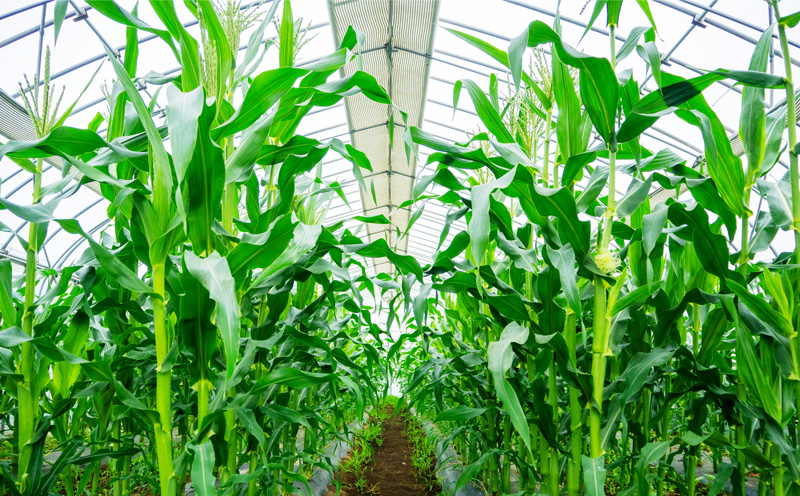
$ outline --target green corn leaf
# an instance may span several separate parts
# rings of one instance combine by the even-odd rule
[[[508,240],[501,232],[498,232],[497,239],[498,247],[506,253],[513,261],[515,266],[526,271],[532,271],[537,264],[537,260],[534,250],[525,249],[517,239]],[[463,231],[454,237],[450,247],[446,250],[446,257],[451,259],[461,253],[464,250],[457,243],[460,237],[463,239]],[[457,249],[452,249],[456,246],[460,247]],[[443,251],[440,255],[445,254]]]
[[[392,223],[385,215],[381,214],[380,215],[368,216],[354,216],[353,219],[361,222],[374,224],[387,225],[391,225]]]
[[[123,65],[106,49],[107,54],[110,59],[116,75],[126,92],[129,100],[133,105],[147,135],[153,158],[153,176],[152,180],[153,190],[153,204],[162,227],[166,226],[171,211],[172,175],[169,157],[163,144],[161,136],[152,119],[151,112],[145,105],[138,91]]]
[[[292,221],[291,216],[282,216],[267,233],[251,236],[244,236],[242,240],[229,254],[227,258],[232,274],[237,278],[240,271],[250,268],[265,268],[270,266],[286,249],[292,239],[297,223]]]
[[[310,428],[310,426],[303,414],[288,408],[278,405],[268,406],[262,407],[263,412],[270,418],[278,421],[307,426]]]
[[[792,210],[791,195],[786,180],[776,184],[765,179],[758,179],[757,184],[761,196],[767,200],[771,216],[776,225],[783,230],[787,230],[791,229],[793,220]]]
[[[552,59],[552,67],[554,95],[558,108],[558,120],[556,124],[556,137],[563,157],[569,162],[573,156],[585,152],[585,148],[580,137],[580,127],[582,119],[581,112],[581,104],[575,89],[573,79],[568,67],[559,59],[558,52],[554,52]]]
[[[638,136],[646,129],[656,122],[657,118],[674,111],[679,106],[698,95],[720,77],[713,74],[706,74],[689,80],[681,80],[665,86],[648,94],[636,103],[621,125],[617,137],[619,142],[627,142]]]
[[[718,69],[710,72],[721,78],[726,78],[731,79],[746,86],[750,86],[760,88],[782,88],[785,84],[785,79],[781,76],[753,70],[743,71],[733,71],[725,69]]]
[[[225,180],[226,184],[247,182],[252,175],[253,169],[261,154],[264,142],[267,141],[272,123],[272,115],[265,115],[254,123],[245,133],[242,140],[231,155],[226,159],[226,175]]]
[[[654,42],[647,42],[637,48],[637,52],[642,59],[648,64],[653,75],[653,77],[660,88],[662,87],[661,66],[661,55]]]
[[[800,21],[800,11],[795,13],[788,15],[782,17],[778,20],[779,24],[782,24],[789,28],[795,27]]]
[[[415,320],[418,328],[421,328],[426,321],[428,313],[428,297],[432,288],[432,283],[422,285],[417,296],[413,299],[413,308]]]
[[[240,107],[232,117],[218,127],[213,130],[213,138],[217,139],[221,137],[228,136],[248,128],[260,118],[292,88],[297,80],[308,73],[308,71],[294,68],[281,68],[263,72],[254,78]]]
[[[480,119],[487,130],[503,143],[513,143],[514,141],[497,109],[492,104],[477,84],[473,80],[466,79],[462,81],[463,88],[466,88]]]
[[[11,262],[8,260],[0,260],[0,318],[2,318],[2,328],[5,329],[15,325],[16,323],[17,313],[13,303],[12,274]]]
[[[403,274],[412,274],[416,276],[418,281],[422,281],[423,277],[422,270],[417,259],[412,256],[398,254],[389,247],[385,239],[381,238],[371,243],[366,244],[348,245],[342,245],[343,249],[348,252],[353,252],[366,257],[373,258],[387,257]]]
[[[570,307],[576,314],[580,315],[581,311],[580,297],[578,288],[575,268],[576,266],[575,256],[570,245],[566,245],[556,249],[546,248],[548,257],[553,265],[558,270],[561,283],[565,296]]]
[[[256,29],[252,32],[248,41],[244,57],[241,64],[236,65],[234,77],[235,82],[241,81],[245,77],[249,75],[257,67],[256,58],[263,42],[265,30],[272,21],[280,3],[279,1],[274,1]],[[232,60],[235,65],[235,53]],[[265,49],[261,57],[267,51]]]
[[[84,312],[78,312],[72,319],[62,343],[63,350],[73,355],[80,355],[82,350],[86,345],[89,332],[89,318]],[[63,399],[69,396],[69,392],[77,379],[80,369],[79,365],[66,362],[59,362],[54,365],[53,374],[53,381]]]
[[[193,388],[206,387],[210,388],[211,371],[209,369],[209,363],[216,349],[217,341],[217,332],[211,318],[213,313],[214,303],[210,300],[208,292],[198,280],[184,267],[180,278],[184,293],[179,303],[180,319],[178,323],[178,329],[182,338],[185,352],[192,357],[194,366],[190,370],[190,379]]]
[[[54,8],[53,27],[54,25],[54,44],[57,44],[58,37],[65,17],[68,4],[68,0],[56,0]]]
[[[683,204],[673,203],[668,207],[668,219],[676,225],[688,225],[692,231],[692,238],[698,258],[706,271],[724,280],[731,278],[739,278],[738,274],[731,271],[728,267],[728,255],[727,244],[723,236],[712,232],[709,226],[707,213],[698,204],[689,210]]]
[[[763,369],[755,348],[751,334],[745,325],[739,320],[736,324],[737,366],[740,376],[752,394],[759,398],[761,405],[769,416],[781,425],[783,418],[783,413],[779,398],[772,386],[768,381],[770,376],[769,372]]]
[[[565,164],[561,182],[562,186],[569,188],[575,182],[580,180],[583,175],[583,170],[587,165],[595,160],[597,156],[597,152],[587,152],[569,156]]]
[[[725,202],[729,209],[738,215],[743,215],[748,209],[744,202],[745,179],[740,159],[732,152],[729,139],[722,124],[713,112],[709,114],[699,111],[692,111],[692,115],[696,117],[703,135],[706,153],[706,158],[709,174],[713,180],[721,197]]]
[[[603,165],[598,165],[591,174],[585,188],[581,192],[576,201],[576,207],[579,212],[585,212],[595,201],[602,191],[606,186],[609,174],[609,170],[607,166]]]
[[[178,181],[182,182],[185,176],[194,152],[198,136],[198,121],[204,109],[204,92],[202,88],[198,88],[186,93],[182,92],[173,86],[167,86],[167,98],[166,113],[173,163]]]
[[[579,69],[580,73],[579,81],[581,97],[595,127],[600,135],[612,150],[616,151],[615,125],[616,113],[619,102],[619,84],[610,63],[607,59],[589,56],[563,43],[559,35],[542,21],[533,21],[522,34],[511,40],[508,52],[510,69],[517,89],[521,78],[523,53],[526,47],[534,47],[551,42],[561,61]]]
[[[532,200],[541,216],[553,215],[559,220],[558,230],[571,245],[576,255],[576,259],[581,260],[589,250],[590,238],[590,227],[588,221],[581,221],[578,216],[578,210],[573,196],[566,188],[554,189],[545,188],[537,185],[533,188]]]
[[[749,245],[749,260],[755,259],[756,254],[768,249],[777,234],[779,228],[773,221],[771,216],[768,210],[762,210],[757,213],[755,224]]]
[[[719,216],[723,221],[728,232],[729,239],[734,239],[738,228],[735,214],[731,210],[722,199],[712,180],[707,177],[702,179],[687,179],[686,183],[692,196],[699,203],[705,208]]]
[[[515,171],[512,170],[498,179],[479,186],[473,187],[470,193],[472,204],[473,216],[468,225],[471,243],[472,262],[478,267],[482,266],[484,256],[488,245],[490,226],[489,215],[490,197],[494,190],[508,187],[515,176]]]
[[[617,202],[616,213],[619,217],[627,217],[634,213],[649,195],[653,179],[652,175],[644,181],[634,178],[629,187],[624,197]]]
[[[257,381],[252,392],[254,394],[272,384],[278,384],[297,389],[302,389],[331,382],[336,380],[336,374],[326,374],[309,372],[289,367],[283,367],[272,371]]]
[[[216,302],[216,316],[215,321],[221,335],[225,351],[227,375],[227,379],[230,379],[234,372],[239,353],[240,312],[236,294],[235,284],[227,260],[215,252],[202,258],[187,250],[184,254],[184,263],[191,274],[200,281],[203,286],[209,293],[210,298]]]
[[[528,330],[516,323],[511,323],[503,331],[499,340],[489,344],[487,355],[489,370],[492,374],[494,387],[498,397],[510,415],[513,426],[529,450],[531,449],[528,423],[516,392],[506,378],[506,373],[512,366],[513,358],[512,343],[524,343],[528,337]]]
[[[789,337],[794,335],[795,331],[790,321],[781,313],[773,309],[765,299],[761,295],[753,294],[750,290],[734,281],[729,281],[728,286],[733,292],[755,315],[761,322],[769,327],[778,335]]]
[[[316,245],[322,230],[321,226],[317,225],[309,225],[298,223],[297,226],[292,228],[292,237],[285,249],[281,252],[277,252],[277,256],[262,270],[257,279],[250,285],[250,289],[256,287],[270,276],[287,267],[297,263],[309,254]],[[263,264],[267,258],[271,258],[274,254],[264,255],[264,251],[271,250],[276,250],[270,245],[262,245],[258,251],[263,255],[259,262]],[[283,246],[282,234],[279,238],[279,246]]]
[[[632,306],[640,304],[647,300],[654,293],[661,287],[660,281],[639,287],[617,299],[614,303],[610,313],[613,316]]]
[[[638,494],[645,496],[650,494],[650,489],[646,475],[650,466],[662,459],[666,458],[671,441],[649,442],[641,449],[640,454],[635,466],[637,477]]]
[[[776,111],[771,112],[767,115],[765,127],[766,141],[764,158],[757,176],[762,177],[768,173],[775,165],[783,152],[782,143],[783,135],[786,125],[786,116],[788,109],[784,106]]]
[[[116,279],[118,283],[127,289],[141,293],[152,293],[153,289],[142,281],[134,272],[107,249],[98,243],[88,234],[82,229],[76,220],[73,219],[55,220],[60,225],[64,231],[82,236],[89,244],[95,256],[102,267]]]
[[[182,90],[187,91],[194,90],[202,84],[202,77],[203,69],[198,42],[186,30],[178,16],[173,2],[151,2],[151,6],[166,27],[171,36],[179,42],[180,52]],[[195,4],[189,4],[190,10],[194,15],[198,16]]]
[[[436,423],[449,421],[452,422],[460,422],[467,421],[482,415],[488,410],[484,408],[472,408],[462,405],[460,405],[444,411],[438,414],[435,420]]]
[[[465,467],[460,476],[453,491],[456,493],[466,486],[472,480],[476,478],[483,466],[494,453],[495,449],[482,453],[479,459]]]
[[[259,444],[262,448],[265,444],[265,439],[263,430],[256,419],[252,411],[240,408],[236,410],[237,416],[249,434],[253,436]]]
[[[62,126],[55,129],[45,137],[32,141],[21,141],[11,140],[0,147],[0,159],[8,155],[19,158],[43,158],[55,155],[62,156],[78,156],[108,146],[107,142],[94,132],[87,129],[82,129]]]
[[[518,143],[500,143],[490,139],[492,145],[502,158],[506,160],[511,166],[522,165],[532,168],[539,168],[527,156]]]
[[[206,28],[208,34],[209,42],[213,43],[216,54],[216,97],[218,109],[221,106],[221,102],[224,100],[227,89],[228,80],[230,76],[236,55],[231,53],[231,49],[230,42],[227,38],[226,33],[217,16],[217,10],[211,0],[200,0],[197,5],[202,12],[203,22]]]
[[[283,0],[283,10],[280,27],[279,56],[280,67],[291,67],[294,65],[295,53],[295,42],[294,38],[295,32],[294,23],[294,19],[290,0]]]
[[[742,108],[740,116],[740,129],[739,133],[747,159],[750,183],[755,182],[755,175],[759,173],[765,153],[766,139],[765,121],[766,121],[764,96],[766,90],[757,87],[745,86],[742,92]],[[750,61],[749,70],[754,71],[766,72],[768,59],[772,40],[773,27],[771,26],[764,31],[756,46]]]
[[[729,78],[746,85],[761,88],[771,88],[783,86],[782,78],[754,71],[729,71],[721,69],[687,80],[671,75],[668,82],[659,89],[650,93],[637,102],[620,127],[617,136],[617,141],[621,143],[630,141],[638,136],[646,129],[656,122],[659,117],[673,112],[681,105],[699,95],[712,84],[723,79]]]
[[[179,61],[180,59],[179,51],[174,43],[173,39],[169,32],[159,29],[153,28],[141,20],[135,15],[121,8],[115,1],[103,0],[87,0],[87,4],[105,16],[118,23],[150,33],[160,38],[168,44]]]
[[[635,395],[640,394],[643,386],[654,369],[661,366],[673,357],[676,352],[677,348],[673,347],[669,348],[657,348],[648,353],[639,353],[633,357],[623,372],[619,376],[619,381],[624,381],[626,385],[621,397],[624,404],[632,401]]]
[[[194,452],[194,457],[191,470],[192,484],[196,493],[199,496],[215,496],[217,492],[215,485],[215,479],[213,472],[215,465],[215,459],[214,448],[211,441],[206,441],[198,445],[194,445],[189,448]]]
[[[652,27],[654,31],[657,31],[656,24],[650,8],[648,0],[637,0],[638,5],[639,3],[640,8],[649,20]]]
[[[709,487],[708,492],[708,496],[716,496],[722,492],[727,481],[730,480],[734,470],[734,466],[729,463],[721,463],[712,483]]]
[[[24,332],[17,326],[6,327],[6,328],[0,332],[0,345],[8,349],[18,346],[23,343],[31,341],[33,338]]]
[[[226,172],[222,149],[210,138],[209,129],[215,114],[214,106],[206,106],[203,110],[197,122],[197,137],[183,176],[179,184],[187,234],[195,250],[209,252],[213,251],[216,235],[211,231],[221,208]]]
[[[666,204],[660,203],[654,207],[652,212],[643,216],[642,223],[642,242],[645,249],[645,253],[649,256],[655,247],[658,239],[661,235],[666,225],[668,210]]]
[[[459,80],[454,83],[453,90],[453,119],[455,118],[455,114],[458,107],[458,102],[460,97],[461,91],[463,84],[463,80]]]
[[[620,48],[616,55],[616,61],[618,63],[625,59],[636,47],[643,34],[652,28],[644,26],[637,26],[631,30],[626,40]]]
[[[602,496],[605,494],[604,489],[607,472],[604,466],[604,457],[591,458],[583,454],[582,459],[582,464],[587,496]]]
[[[607,0],[595,0],[595,4],[593,9],[592,14],[580,39],[581,42],[585,36],[591,30],[604,7],[608,7],[609,24],[611,22],[612,12],[617,12],[618,16],[618,9],[614,9],[612,6],[615,2]]]
[[[582,102],[585,106],[597,131],[612,151],[616,151],[616,130],[615,126],[620,90],[617,78],[609,62],[605,59],[591,59],[581,59],[579,83]]]
[[[453,29],[445,28],[447,31],[477,48],[507,68],[510,68],[508,56],[506,52],[486,42],[466,33]],[[528,74],[523,72],[521,75],[523,81],[533,90],[545,109],[552,109],[552,103],[550,99],[547,95],[541,88],[538,83],[531,78]]]
[[[522,299],[519,295],[512,294],[506,295],[495,295],[487,294],[486,299],[487,303],[505,317],[511,319],[521,321],[528,321],[530,319]]]

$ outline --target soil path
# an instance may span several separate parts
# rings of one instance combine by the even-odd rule
[[[434,489],[427,489],[416,474],[412,462],[412,445],[405,432],[405,415],[401,413],[394,417],[388,418],[383,425],[383,433],[384,439],[381,446],[376,446],[372,459],[367,469],[368,486],[373,491],[369,494],[384,496],[437,496],[442,489],[437,485]],[[342,486],[341,496],[362,496],[347,484],[347,476]],[[336,496],[335,486],[331,486],[325,496]],[[435,468],[435,459],[431,458],[431,462]]]

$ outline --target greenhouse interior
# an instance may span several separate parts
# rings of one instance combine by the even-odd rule
[[[800,184],[795,73],[800,74],[800,0],[541,0],[3,0],[0,11],[0,495],[21,496],[283,495],[326,496],[800,496]]]

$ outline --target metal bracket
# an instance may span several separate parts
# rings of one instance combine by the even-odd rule
[[[88,18],[88,12],[81,6],[77,2],[73,2],[72,5],[75,10],[76,14],[73,21],[76,22],[84,20]]]
[[[692,24],[696,26],[704,29],[707,27],[705,23],[703,21],[706,15],[706,12],[701,12],[703,13],[699,13],[691,20]]]

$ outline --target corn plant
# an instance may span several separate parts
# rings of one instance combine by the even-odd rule
[[[797,231],[797,168],[794,103],[786,30],[797,24],[797,15],[782,17],[773,3],[786,62],[787,78],[765,72],[775,26],[768,28],[757,43],[747,71],[713,70],[686,81],[661,67],[655,24],[647,2],[638,2],[652,25],[632,29],[626,42],[619,48],[614,40],[622,2],[596,2],[588,29],[605,12],[610,43],[608,58],[588,56],[562,40],[558,16],[553,27],[536,20],[504,50],[465,33],[451,32],[506,67],[515,84],[505,99],[467,79],[454,84],[454,103],[465,89],[485,129],[463,143],[450,143],[414,126],[405,133],[407,144],[432,149],[428,162],[436,170],[418,183],[415,193],[450,208],[433,265],[425,267],[433,297],[415,303],[411,355],[403,364],[408,402],[437,412],[437,421],[453,426],[451,436],[466,466],[458,487],[478,478],[490,494],[510,493],[509,466],[516,465],[526,492],[600,495],[614,485],[627,494],[664,494],[668,484],[688,496],[697,494],[695,470],[704,447],[712,451],[718,473],[708,490],[716,493],[731,479],[735,495],[743,494],[746,473],[758,471],[762,488],[782,494],[798,490],[797,435],[797,248],[768,262],[755,262],[780,229]],[[638,139],[665,114],[673,114],[695,128],[705,147],[703,159],[691,165],[669,150],[647,150]],[[745,161],[734,153],[722,123],[702,95],[708,86],[725,78],[743,86],[740,135]],[[643,95],[634,73],[614,69],[636,49],[659,88]],[[548,70],[523,64],[527,47],[549,49]],[[766,113],[765,88],[787,88],[786,105]],[[789,172],[776,184],[766,175],[789,149]],[[675,192],[666,202],[655,202],[649,195],[654,186]],[[753,193],[770,206],[753,219]],[[468,230],[448,236],[453,221],[465,218]],[[674,470],[671,461],[680,454],[684,461],[683,474]],[[782,141],[788,114],[789,143]],[[619,196],[616,185],[628,183],[627,191]],[[443,194],[425,192],[434,183]]]
[[[298,125],[313,108],[333,106],[357,91],[379,104],[393,105],[386,91],[366,72],[330,80],[353,56],[360,34],[348,29],[338,50],[304,67],[295,64],[307,35],[287,0],[243,10],[239,3],[187,2],[200,28],[199,39],[187,32],[170,1],[149,2],[161,25],[153,27],[113,2],[89,0],[93,9],[126,29],[124,56],[107,55],[117,78],[107,90],[108,110],[85,129],[69,127],[46,69],[21,91],[38,139],[3,143],[0,153],[32,175],[33,196],[27,205],[0,198],[1,207],[29,224],[27,237],[16,236],[27,256],[23,275],[15,276],[8,261],[0,262],[0,413],[14,417],[13,456],[0,462],[0,491],[15,495],[51,494],[60,483],[68,494],[127,494],[142,487],[163,495],[183,494],[188,480],[197,494],[282,494],[304,485],[314,469],[331,470],[321,453],[372,405],[379,405],[393,380],[404,384],[405,403],[434,414],[466,465],[457,487],[477,479],[490,494],[511,493],[512,465],[519,474],[521,491],[568,495],[698,493],[695,467],[709,449],[717,472],[707,491],[714,496],[730,480],[735,496],[743,495],[746,476],[757,471],[761,494],[795,494],[800,488],[798,416],[800,409],[800,284],[800,207],[794,90],[787,37],[800,15],[781,16],[777,1],[769,2],[778,22],[761,35],[745,71],[717,69],[686,80],[662,68],[655,21],[645,0],[637,3],[651,23],[634,29],[619,48],[615,40],[622,2],[596,2],[588,29],[605,13],[610,44],[607,57],[588,56],[562,39],[558,16],[552,26],[535,20],[503,50],[464,33],[452,32],[505,67],[513,80],[502,99],[495,76],[487,92],[472,80],[455,83],[454,103],[465,90],[485,129],[461,143],[450,143],[411,125],[403,135],[409,151],[427,146],[432,171],[414,187],[419,210],[436,201],[450,209],[431,265],[397,253],[382,239],[366,242],[340,224],[327,224],[323,211],[342,185],[322,181],[322,161],[330,152],[353,164],[353,178],[366,190],[367,156],[336,139],[323,142],[297,134]],[[648,150],[639,138],[667,113],[693,126],[705,152],[693,165],[668,150]],[[91,182],[108,202],[109,226],[97,237],[60,213],[59,202]],[[725,128],[702,94],[711,84],[724,79],[743,86],[739,131],[744,160],[735,154]],[[89,247],[75,264],[59,272],[39,267],[38,253],[48,234],[58,229],[82,237]],[[175,75],[139,74],[137,44],[144,33],[157,37],[181,68]],[[633,72],[616,69],[630,56],[641,56],[658,89],[647,93]],[[795,248],[768,261],[764,253],[779,230],[795,231]],[[786,77],[765,72],[775,33],[785,62]],[[368,277],[364,258],[388,258],[398,274]],[[374,321],[366,296],[389,303],[386,329]],[[64,176],[52,184],[42,184],[44,159],[59,162]],[[786,104],[766,111],[765,88],[786,90]],[[788,154],[788,172],[776,182],[767,174]],[[276,48],[279,66],[262,71],[265,52]],[[141,83],[157,87],[156,96],[145,102],[137,88]],[[649,196],[654,186],[675,193],[663,203]],[[389,330],[397,319],[409,331],[393,342]],[[468,231],[450,233],[459,218],[467,220]],[[433,446],[418,445],[420,466]],[[246,50],[240,50],[242,33],[251,28]],[[166,102],[163,118],[153,114],[157,103]],[[54,442],[61,455],[44,461]],[[535,50],[534,63],[524,64],[528,47]],[[677,455],[683,457],[683,472],[672,468]],[[110,489],[100,475],[107,460]],[[265,39],[274,21],[278,37]],[[445,191],[428,195],[431,183]]]
[[[362,171],[372,169],[365,155],[336,139],[324,143],[295,133],[299,124],[312,108],[332,106],[357,91],[378,103],[392,105],[387,93],[366,72],[331,81],[330,77],[351,60],[359,35],[350,28],[337,51],[303,68],[295,67],[296,54],[303,44],[304,31],[296,29],[289,0],[266,9],[242,11],[238,2],[220,4],[204,1],[187,4],[200,25],[200,39],[193,37],[179,21],[172,2],[150,2],[163,26],[151,26],[113,2],[90,2],[94,10],[125,27],[127,44],[123,57],[107,54],[117,78],[107,93],[109,110],[85,130],[67,126],[56,116],[49,82],[42,97],[34,92],[28,109],[40,129],[37,141],[5,143],[0,152],[34,174],[34,197],[28,206],[2,200],[2,206],[31,225],[28,239],[18,238],[28,253],[25,278],[14,278],[7,262],[0,265],[2,327],[0,334],[4,412],[9,397],[15,408],[15,458],[0,465],[4,489],[12,494],[49,494],[61,478],[67,494],[112,492],[123,496],[144,485],[162,495],[182,494],[189,476],[196,494],[283,494],[297,483],[304,485],[314,468],[331,469],[320,457],[332,440],[346,436],[348,424],[376,401],[387,370],[380,352],[385,334],[372,320],[362,292],[377,300],[396,285],[388,275],[368,279],[363,258],[387,257],[403,262],[400,274],[423,274],[415,259],[394,253],[385,241],[365,242],[339,224],[327,225],[317,211],[342,187],[313,176],[329,152],[351,161],[355,178],[367,190]],[[91,181],[108,201],[109,226],[98,241],[74,220],[60,216],[58,201]],[[83,237],[90,247],[76,263],[59,274],[37,270],[37,253],[48,229],[60,229]],[[182,68],[174,76],[138,75],[138,39],[141,34],[156,35]],[[41,185],[41,160],[52,157],[62,163],[64,179],[53,185]],[[164,120],[152,116],[157,97],[145,102],[136,86],[148,82],[166,101]],[[62,454],[43,475],[45,440],[54,437]],[[279,67],[261,71],[265,51],[277,45]],[[282,8],[277,43],[264,39],[278,8]],[[100,463],[109,459],[110,487],[101,487]],[[239,55],[241,33],[253,25],[244,55]],[[75,470],[84,463],[91,478]]]

